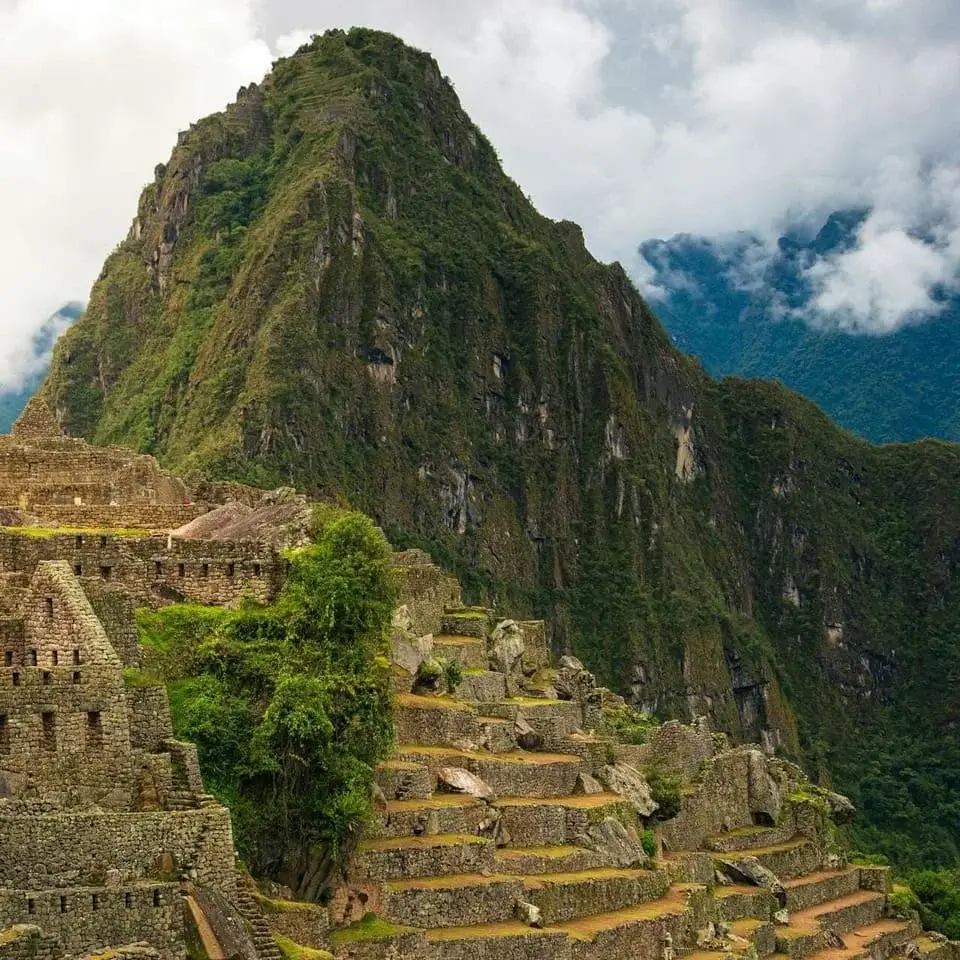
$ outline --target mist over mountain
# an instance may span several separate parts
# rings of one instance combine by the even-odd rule
[[[745,233],[721,241],[686,234],[641,244],[641,254],[653,270],[654,308],[677,345],[685,352],[698,356],[712,375],[775,378],[813,400],[844,427],[874,442],[904,442],[927,437],[960,440],[960,379],[955,375],[960,361],[960,297],[940,287],[931,294],[939,309],[932,316],[909,315],[893,333],[869,334],[843,328],[843,322],[817,311],[818,265],[854,249],[869,212],[863,209],[833,212],[817,231],[794,231],[781,237],[772,256],[760,238]]]
[[[49,369],[53,347],[60,335],[80,317],[83,311],[83,304],[71,301],[44,322],[30,340],[25,364],[26,372],[22,383],[14,388],[0,389],[0,434],[7,433],[18,416],[44,379]]]

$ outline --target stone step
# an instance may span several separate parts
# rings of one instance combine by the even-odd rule
[[[521,875],[537,875],[580,872],[585,870],[600,869],[609,865],[601,854],[585,848],[569,844],[567,845],[531,847],[509,847],[496,850],[495,859],[497,872]]]
[[[831,932],[841,935],[860,927],[866,927],[880,920],[883,914],[886,900],[885,895],[867,891],[858,892],[790,915],[790,924],[777,930],[777,951],[785,954],[792,960],[823,951],[828,947],[826,933]]]
[[[393,759],[382,762],[377,766],[375,774],[377,784],[388,801],[401,800],[428,800],[434,795],[435,777],[425,764]]]
[[[431,746],[446,746],[458,739],[477,743],[481,741],[481,731],[475,710],[466,704],[448,697],[423,696],[407,693],[397,693],[394,698],[394,724],[398,742],[421,744]]]
[[[468,926],[439,928],[425,932],[426,939],[435,952],[432,956],[444,960],[567,960],[571,958],[569,940],[565,932],[548,929],[533,929],[517,920],[500,923],[491,923]]]
[[[490,611],[483,608],[474,608],[467,607],[448,611],[441,618],[441,631],[442,636],[465,637],[485,639],[491,625]]]
[[[408,837],[361,841],[351,867],[351,873],[356,879],[382,882],[454,875],[458,874],[493,873],[495,865],[494,857],[495,847],[491,842],[472,835],[443,834],[429,837]]]
[[[515,698],[484,705],[484,714],[514,721],[519,713],[543,738],[546,748],[554,749],[569,736],[581,730],[583,719],[580,704],[569,701],[534,698]]]
[[[622,957],[658,957],[662,955],[665,934],[669,933],[677,944],[681,943],[688,927],[707,915],[703,887],[696,891],[678,885],[663,898],[604,913],[588,915],[575,920],[535,930],[517,922],[441,928],[427,931],[427,940],[437,946],[443,960],[611,960]],[[691,895],[700,901],[693,904]]]
[[[773,954],[776,949],[776,928],[770,919],[744,918],[730,923],[731,933],[740,941],[745,943],[734,942],[733,953],[746,953],[752,945],[759,957],[764,958]]]
[[[498,796],[523,797],[559,797],[572,795],[582,766],[581,758],[571,755],[518,751],[505,754],[493,754],[482,750],[471,751],[406,743],[398,748],[398,758],[404,761],[422,764],[430,770],[436,789],[436,772],[443,767],[460,767],[468,770],[483,779]]]
[[[892,954],[901,950],[918,932],[918,925],[911,921],[884,919],[847,933],[841,936],[845,948],[831,947],[810,955],[809,960],[887,960]],[[953,956],[952,947],[947,943],[949,957]],[[921,952],[925,957],[929,956],[920,946]]]
[[[949,941],[945,942],[938,939],[934,939],[927,935],[916,936],[916,943],[924,960],[955,960],[957,955],[955,945]]]
[[[608,913],[660,899],[666,895],[670,885],[669,879],[665,873],[657,871],[606,868],[576,872],[534,875],[525,878],[525,900],[540,908],[545,924],[561,924],[593,914]]]
[[[795,879],[784,881],[784,885],[787,895],[787,909],[791,914],[856,893],[860,888],[860,875],[857,867],[839,871],[820,871]]]
[[[814,844],[803,838],[798,838],[786,843],[743,851],[737,851],[715,855],[715,860],[723,859],[734,862],[748,856],[756,857],[761,864],[769,869],[782,881],[797,878],[814,872],[819,869],[821,856]]]
[[[507,695],[507,678],[505,674],[479,669],[470,669],[464,671],[462,680],[456,691],[457,697],[465,701],[480,703],[490,703],[504,700]]]
[[[382,839],[441,834],[474,835],[479,833],[481,821],[490,817],[489,805],[469,796],[436,794],[427,799],[396,800],[388,801],[385,807],[377,810],[375,820],[370,826],[368,836],[372,839]]]
[[[774,914],[780,907],[775,897],[767,891],[759,887],[744,885],[731,885],[714,888],[714,896],[717,919],[729,922],[733,922],[746,918],[772,919]]]
[[[556,746],[559,752],[580,756],[589,771],[595,772],[610,762],[611,755],[615,748],[615,742],[608,738],[580,732],[575,732],[569,736],[562,738]]]
[[[499,798],[494,805],[501,811],[501,821],[509,836],[511,846],[552,846],[576,842],[576,838],[584,834],[590,826],[608,817],[615,817],[628,827],[637,825],[637,816],[631,804],[614,793],[550,798]]]
[[[751,851],[762,848],[767,848],[787,843],[794,839],[794,832],[792,827],[779,827],[749,826],[708,838],[704,842],[705,849],[725,853],[743,851]]]
[[[885,894],[870,891],[858,891],[851,894],[825,902],[792,915],[791,922],[803,923],[809,919],[817,921],[826,929],[841,935],[856,928],[867,926],[878,921],[883,917],[886,900]]]
[[[571,939],[571,956],[576,960],[614,960],[618,958],[657,958],[663,955],[665,935],[670,934],[674,951],[682,951],[687,944],[693,931],[707,924],[709,908],[709,897],[705,887],[677,884],[660,899],[601,914],[591,915],[546,929],[564,931]]]
[[[444,635],[434,636],[433,643],[433,657],[440,659],[444,659],[458,662],[463,670],[488,670],[488,657],[485,639],[480,638]]]
[[[484,717],[479,717],[478,721],[482,732],[482,746],[491,753],[497,754],[512,753],[518,749],[514,722],[498,718]]]
[[[524,878],[513,876],[466,874],[395,881],[384,885],[380,911],[383,917],[393,923],[421,928],[454,927],[514,921],[516,901],[524,897]]]

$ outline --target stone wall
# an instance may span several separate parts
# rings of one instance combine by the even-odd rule
[[[164,744],[173,739],[173,732],[169,701],[166,689],[162,686],[151,686],[147,687],[127,687],[126,692],[130,738],[132,748],[151,753],[158,753],[164,750]]]
[[[66,563],[41,563],[22,606],[23,644],[5,646],[0,674],[0,794],[13,798],[47,801],[61,807],[98,806],[119,810],[132,808],[133,775],[128,715],[124,694],[122,666],[90,604]]]
[[[58,939],[67,955],[81,956],[101,952],[112,946],[144,940],[170,960],[186,956],[181,900],[178,884],[172,883],[112,887],[75,887],[67,891],[55,889],[29,892],[0,890],[0,928],[16,924],[35,923],[43,930],[46,940]]]
[[[0,933],[0,960],[54,960],[62,955],[62,945],[56,936],[45,934],[36,925],[18,925]]]
[[[88,529],[127,530],[144,530],[164,533],[186,525],[209,511],[209,506],[205,504],[130,504],[124,505],[88,504],[76,505],[72,501],[68,504],[34,504],[29,508],[33,514],[45,521],[65,527]]]
[[[135,606],[128,592],[115,586],[111,586],[101,581],[92,581],[88,579],[82,583],[83,589],[114,650],[125,666],[139,667],[141,658],[140,653],[139,636],[135,616]]]
[[[178,601],[227,606],[235,605],[243,595],[266,603],[275,598],[281,588],[288,563],[273,548],[251,541],[193,541],[164,536],[128,536],[107,532],[67,532],[47,535],[0,529],[0,572],[31,575],[43,561],[64,560],[84,584],[123,588],[135,604],[155,606],[163,602]],[[107,612],[108,626],[116,626],[114,614]],[[89,586],[89,592],[93,597],[97,587]]]
[[[101,813],[56,814],[42,817],[0,817],[0,887],[10,887],[22,890],[68,888],[78,885],[101,885],[106,881],[128,885],[160,879],[165,860],[179,872],[194,867],[199,883],[218,890],[229,899],[236,895],[236,873],[231,822],[227,808],[213,806],[195,810],[106,815]]]
[[[660,825],[660,835],[666,851],[695,850],[703,848],[709,838],[756,825],[774,825],[782,816],[793,816],[792,811],[785,803],[787,796],[797,788],[801,774],[798,768],[767,758],[758,748],[744,747],[723,753],[706,761],[694,783],[684,789],[679,816]]]
[[[704,762],[714,756],[716,747],[706,718],[698,718],[689,726],[676,721],[669,721],[651,733],[645,743],[639,746],[627,745],[618,748],[618,752],[623,760],[641,770],[649,766],[658,766],[667,772],[677,774],[686,782],[693,780],[699,772]]]
[[[455,578],[445,574],[435,565],[427,554],[419,550],[410,550],[396,553],[393,558],[393,568],[398,587],[398,620],[402,620],[404,632],[413,637],[418,637],[440,632],[443,616],[447,607],[459,607],[462,602],[459,583]]]

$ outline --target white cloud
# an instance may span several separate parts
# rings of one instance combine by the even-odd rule
[[[271,62],[266,44],[257,39],[253,3],[234,0],[170,0],[161,6],[144,0],[0,0],[0,204],[5,220],[0,246],[0,288],[4,296],[0,322],[0,386],[14,385],[27,372],[29,336],[67,300],[85,297],[107,253],[126,233],[136,209],[137,196],[156,164],[167,157],[178,132],[199,116],[221,108],[240,85],[263,74]]]
[[[170,0],[161,6],[142,0],[0,0],[0,203],[7,219],[0,245],[0,282],[6,298],[0,320],[0,386],[17,378],[14,346],[65,300],[85,296],[107,252],[127,231],[140,187],[167,156],[179,129],[230,101],[239,85],[257,80],[269,66],[270,47],[292,51],[311,33],[358,23],[388,29],[435,54],[473,116],[493,140],[511,173],[548,215],[580,220],[595,252],[633,264],[636,244],[647,237],[692,232],[713,235],[748,229],[770,238],[789,216],[856,204],[876,205],[878,219],[862,232],[860,250],[821,268],[821,299],[856,317],[874,316],[883,329],[922,305],[937,278],[946,283],[960,258],[952,162],[960,159],[960,10],[939,0],[806,0],[459,0],[203,0]],[[910,231],[931,216],[941,222],[935,245],[920,243]],[[899,181],[885,172],[899,167],[911,173]]]

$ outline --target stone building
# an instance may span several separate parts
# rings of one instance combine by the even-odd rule
[[[215,503],[194,503],[183,483],[162,471],[154,459],[96,447],[64,437],[44,403],[32,401],[9,437],[0,437],[0,678],[0,960],[41,960],[108,955],[128,960],[185,958],[188,927],[199,936],[210,958],[232,956],[253,960],[276,957],[275,946],[256,946],[250,922],[251,901],[239,882],[229,811],[204,792],[195,747],[174,740],[166,690],[125,683],[125,669],[140,663],[134,607],[181,600],[228,605],[247,595],[269,600],[279,589],[285,565],[274,542],[176,536],[176,529],[224,508]]]

